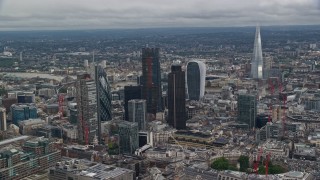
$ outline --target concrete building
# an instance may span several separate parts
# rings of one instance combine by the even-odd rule
[[[20,134],[25,135],[36,135],[36,129],[40,127],[42,127],[47,124],[44,120],[38,119],[28,119],[30,120],[20,121],[19,124],[19,130]]]
[[[14,148],[4,148],[0,150],[0,179],[20,179],[42,171],[47,169],[53,166],[57,163],[56,162],[60,161],[61,156],[59,151],[54,148],[53,143],[47,139],[43,138],[38,138],[26,141],[22,147],[23,151],[20,151]]]
[[[83,143],[88,144],[92,144],[95,136],[99,134],[97,134],[98,128],[98,120],[97,97],[97,93],[95,80],[91,78],[92,77],[88,74],[84,74],[82,75],[78,75],[77,80],[77,104],[78,120],[79,118],[78,125],[78,140]]]
[[[134,171],[128,169],[120,168],[113,166],[106,165],[98,163],[94,163],[90,161],[75,159],[67,159],[65,160],[57,163],[55,167],[50,168],[49,177],[50,180],[68,180],[72,179],[83,180],[95,180],[99,179],[108,180],[133,180],[135,179],[135,175]]]
[[[146,114],[147,116],[146,109],[146,100],[137,99],[133,99],[133,100],[128,101],[128,118],[129,122],[134,122],[138,123],[139,131],[147,129],[146,128]]]

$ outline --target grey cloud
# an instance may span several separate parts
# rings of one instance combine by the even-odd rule
[[[320,24],[320,9],[320,0],[237,0],[167,0],[158,1],[158,0],[73,0],[64,1],[66,0],[4,0],[2,6],[0,1],[0,30],[13,29],[56,29],[99,28],[128,28],[151,27],[173,27],[196,26],[239,26],[254,25],[258,22],[262,25],[307,24]]]

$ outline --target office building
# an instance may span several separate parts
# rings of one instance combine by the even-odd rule
[[[67,159],[66,159],[57,163],[55,167],[50,168],[49,176],[49,180],[69,180],[73,179],[82,180],[107,180],[111,179],[116,180],[132,180],[136,179],[134,171],[128,169],[111,166],[99,163],[92,163],[91,161],[75,159]]]
[[[129,118],[128,118],[130,122],[134,122],[138,123],[138,127],[139,131],[147,129],[146,128],[146,100],[138,99],[133,99],[128,102],[128,114]]]
[[[32,93],[34,92],[25,92],[27,93],[19,94],[17,96],[18,103],[34,103],[35,101],[35,94]]]
[[[101,131],[100,133],[101,127],[101,122],[106,121],[110,121],[112,118],[112,106],[111,102],[112,100],[111,89],[107,76],[107,74],[104,68],[100,65],[95,65],[93,62],[90,67],[90,73],[91,77],[95,82],[96,86],[97,104],[97,119],[98,117],[97,124],[97,134],[99,143],[101,143]]]
[[[6,110],[5,108],[0,107],[0,130],[2,131],[6,131],[7,129]]]
[[[157,112],[162,111],[162,103],[161,99],[162,93],[161,82],[160,61],[159,57],[160,55],[159,48],[143,48],[142,51],[142,71],[143,75],[141,85],[142,83],[142,99],[146,99],[147,105],[147,112],[151,114],[155,115]]]
[[[141,96],[142,90],[142,86],[125,86],[124,89],[124,102],[125,116],[125,120],[129,121],[128,110],[128,101],[134,99],[142,99],[142,94]]]
[[[186,127],[186,116],[185,95],[185,72],[181,70],[181,65],[177,63],[176,63],[171,66],[171,73],[169,73],[168,78],[168,124],[172,126],[177,129],[185,129]]]
[[[22,121],[30,119],[34,119],[37,118],[37,107],[33,104],[15,104],[11,106],[12,120],[13,124],[18,125],[19,125],[19,122]]]
[[[187,87],[187,93],[188,99],[192,100],[196,100],[198,101],[204,96],[205,88],[206,68],[205,64],[203,62],[199,61],[189,61],[187,65],[186,75]]]
[[[55,149],[53,143],[47,139],[43,138],[37,138],[30,140],[26,141],[22,147],[23,150],[21,151],[15,148],[9,147],[4,148],[0,150],[0,179],[6,180],[13,179],[22,179],[33,174],[46,170],[51,167],[54,166],[57,162],[61,160],[61,156],[59,151]]]
[[[120,150],[120,154],[124,153],[127,154],[133,154],[137,148],[139,148],[138,128],[138,124],[134,122],[122,121],[120,121],[117,123],[119,136],[120,140],[119,143]]]
[[[254,43],[253,58],[252,56],[251,69],[251,77],[254,79],[262,79],[263,77],[263,65],[262,48],[261,44],[260,27],[258,26],[257,25],[256,30]]]
[[[243,94],[238,96],[238,121],[241,123],[248,125],[248,128],[252,129],[253,128],[256,126],[257,108],[257,100],[255,95]]]
[[[97,135],[98,124],[97,109],[97,93],[95,80],[91,78],[92,77],[88,74],[81,74],[83,75],[78,75],[77,80],[76,86],[78,90],[77,93],[77,104],[78,120],[79,118],[78,125],[78,140],[83,143],[88,144],[92,144],[95,136]]]

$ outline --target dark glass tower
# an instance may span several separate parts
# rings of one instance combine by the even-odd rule
[[[124,89],[124,102],[125,116],[125,120],[128,121],[129,121],[128,112],[128,101],[134,99],[140,99],[142,98],[141,94],[142,90],[142,87],[140,86],[125,86]]]
[[[161,80],[160,64],[159,55],[159,48],[143,48],[142,51],[142,70],[143,76],[141,80],[141,85],[143,86],[142,91],[142,98],[147,100],[147,112],[152,114],[156,114],[158,112],[162,111],[161,98],[162,97]]]
[[[186,81],[187,79],[187,87],[188,99],[192,100],[196,100],[198,101],[204,96],[205,88],[205,81],[206,71],[206,67],[204,63],[200,61],[189,61],[187,65],[187,70],[186,75],[187,73]]]
[[[239,95],[238,98],[238,121],[241,123],[247,124],[249,129],[251,129],[255,127],[256,126],[257,108],[257,103],[256,96],[254,95],[245,94],[243,95]]]
[[[181,65],[179,64],[173,64],[171,68],[171,73],[169,73],[168,78],[168,124],[172,126],[177,129],[185,129],[186,127],[186,117],[185,96],[186,98],[185,91],[185,72],[181,70]]]

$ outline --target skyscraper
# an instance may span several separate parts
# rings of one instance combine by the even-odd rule
[[[185,129],[186,127],[186,116],[185,95],[185,72],[181,70],[181,65],[177,63],[174,63],[171,67],[171,73],[169,73],[168,78],[168,124],[172,126],[177,129]]]
[[[255,127],[256,126],[257,108],[257,100],[255,95],[243,94],[238,96],[238,121],[241,123],[247,124],[249,129],[251,129]]]
[[[106,121],[108,121],[112,119],[112,105],[111,103],[112,99],[111,92],[111,88],[109,82],[107,78],[107,74],[105,70],[101,65],[97,65],[93,62],[90,66],[90,75],[94,80],[96,85],[97,103],[97,108],[98,112],[97,115],[98,119],[97,124],[98,125],[97,134],[99,142],[101,142],[101,122]]]
[[[205,88],[205,87],[206,67],[204,63],[200,61],[189,61],[187,65],[186,79],[187,83],[187,91],[188,99],[193,100],[199,100],[204,96]]]
[[[95,80],[91,78],[90,74],[81,74],[83,75],[78,75],[77,80],[77,108],[79,120],[78,123],[78,137],[79,141],[83,142],[86,144],[92,144],[95,136],[97,135],[98,124],[97,109],[97,90]]]
[[[124,89],[124,102],[125,116],[125,120],[129,121],[128,110],[128,101],[134,99],[142,99],[141,92],[142,94],[142,87],[140,86],[125,86]]]
[[[146,128],[146,100],[138,99],[133,99],[128,102],[128,113],[129,121],[132,122],[137,122],[138,124],[139,130],[145,130]]]
[[[263,77],[263,65],[262,48],[261,44],[260,27],[258,26],[257,25],[256,29],[254,45],[253,56],[251,64],[251,77],[255,79],[262,79]]]
[[[0,130],[2,131],[6,131],[7,129],[6,113],[6,109],[1,107],[0,108]]]
[[[122,121],[118,121],[120,122],[117,122],[118,127],[118,131],[120,140],[119,144],[120,148],[120,153],[125,153],[132,154],[138,148],[139,148],[138,128],[138,124],[134,122]]]
[[[142,99],[146,99],[147,105],[147,112],[152,114],[156,114],[157,112],[162,111],[162,107],[161,96],[162,96],[161,81],[160,62],[159,57],[159,48],[143,48],[142,51],[142,71],[143,75],[141,83],[143,87],[142,90]]]

